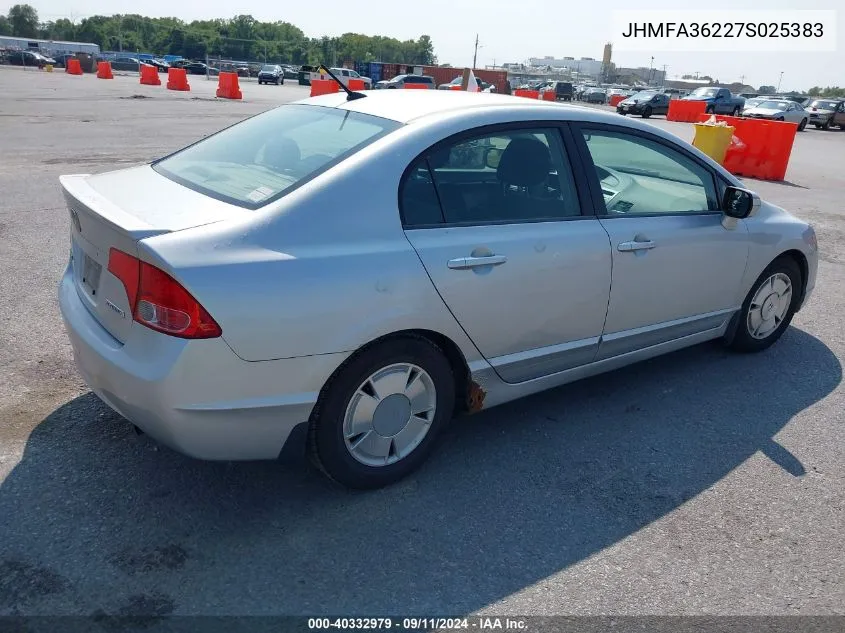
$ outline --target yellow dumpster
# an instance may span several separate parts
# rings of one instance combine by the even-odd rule
[[[695,136],[692,144],[701,151],[706,154],[721,165],[724,163],[725,156],[733,135],[735,127],[724,125],[718,125],[703,123],[695,123]]]

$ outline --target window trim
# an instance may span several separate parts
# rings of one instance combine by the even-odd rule
[[[580,164],[580,156],[573,137],[565,122],[556,120],[534,120],[485,125],[461,131],[432,144],[413,158],[403,172],[397,191],[397,198],[400,221],[404,230],[469,227],[480,226],[513,225],[552,222],[563,222],[592,219],[596,217],[592,211],[587,186],[586,176]],[[554,130],[558,132],[561,148],[569,165],[576,196],[579,214],[565,217],[529,219],[516,221],[508,220],[501,220],[457,222],[447,222],[440,195],[427,156],[446,145],[452,145],[464,140],[488,134],[493,134],[525,129],[539,129]],[[405,220],[402,198],[403,189],[415,166],[422,158],[425,162],[437,196],[443,222],[435,224],[408,225]]]
[[[588,184],[595,216],[603,220],[607,219],[659,217],[679,217],[723,214],[720,183],[725,181],[712,168],[701,161],[684,147],[643,130],[603,123],[571,121],[572,133],[580,154],[579,158],[587,174]],[[615,214],[608,213],[597,176],[594,162],[582,132],[592,130],[603,131],[640,137],[674,151],[692,161],[710,175],[718,206],[717,210],[677,212],[658,212]]]

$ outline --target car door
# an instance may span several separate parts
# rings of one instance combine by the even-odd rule
[[[647,132],[606,125],[578,123],[576,137],[591,179],[595,208],[610,238],[612,252],[613,276],[607,318],[597,359],[603,359],[720,327],[741,304],[741,281],[748,258],[747,228],[744,221],[723,224],[717,182],[712,170],[678,145]]]
[[[832,119],[832,124],[840,126],[845,131],[845,101],[838,104]]]
[[[670,99],[670,95],[666,94],[659,94],[658,97],[659,101],[658,105],[655,109],[655,113],[664,115],[668,114],[668,111]]]
[[[607,234],[594,216],[582,214],[582,208],[589,203],[581,174],[578,188],[564,146],[560,128],[551,123],[540,126],[527,124],[471,133],[443,141],[422,154],[407,170],[400,190],[400,206],[405,232],[443,300],[473,342],[503,380],[514,384],[591,362],[596,353],[605,318],[610,287],[611,259]]]

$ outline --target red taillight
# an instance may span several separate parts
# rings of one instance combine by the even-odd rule
[[[147,327],[174,336],[194,339],[219,337],[222,333],[221,328],[201,305],[175,280],[165,272],[147,263],[116,249],[111,249],[108,270],[122,282],[126,290],[134,320]]]

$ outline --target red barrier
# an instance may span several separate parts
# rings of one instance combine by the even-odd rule
[[[331,94],[339,92],[339,85],[334,80],[330,79],[325,80],[321,79],[311,80],[311,89],[310,96],[313,97],[326,94]]]
[[[140,64],[140,83],[144,85],[149,85],[158,86],[162,84],[156,67],[144,64]],[[175,68],[170,70],[176,70]],[[182,69],[184,73],[184,69]]]
[[[546,90],[541,93],[542,100],[546,101],[550,101],[552,102],[556,101],[556,92],[553,90]]]
[[[725,156],[723,166],[733,174],[745,177],[774,181],[784,180],[798,125],[794,123],[739,117],[717,115],[716,119],[734,127],[734,136]],[[709,119],[710,115],[702,114],[698,120],[702,122]]]
[[[97,78],[104,79],[114,79],[111,66],[110,62],[106,61],[99,61],[97,64]]]
[[[242,99],[242,93],[239,88],[238,76],[236,72],[222,72],[219,74],[218,87],[216,94],[217,98],[236,99]]]
[[[707,106],[706,102],[702,101],[690,101],[682,100],[670,100],[669,108],[665,119],[669,121],[686,122],[695,122],[699,121],[699,117],[704,113]]]
[[[540,94],[538,90],[521,89],[517,89],[512,93],[516,96],[529,98],[534,99],[538,99]]]
[[[366,84],[363,79],[350,78],[347,86],[350,90],[355,91],[361,91],[367,89]]]
[[[403,89],[421,89],[425,90],[429,89],[429,85],[427,84],[415,83],[405,83],[403,87],[405,88]]]
[[[68,58],[66,64],[66,73],[73,75],[82,75],[83,73],[79,59],[73,58]]]
[[[188,83],[188,71],[183,68],[167,68],[167,90],[180,90],[184,92],[190,91],[191,87]],[[158,76],[158,71],[156,71],[156,76]]]
[[[626,98],[624,95],[617,94],[610,96],[609,104],[611,107],[615,107],[622,101]]]

